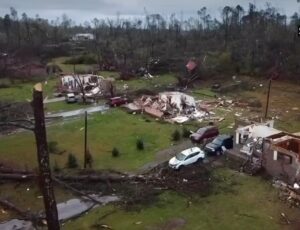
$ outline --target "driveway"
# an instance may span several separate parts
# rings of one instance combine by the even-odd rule
[[[56,118],[60,117],[65,118],[77,116],[83,115],[86,111],[89,115],[90,114],[97,112],[103,112],[109,109],[109,107],[105,105],[101,105],[99,106],[92,106],[87,108],[75,110],[70,111],[62,112],[46,115],[46,118]]]
[[[178,144],[172,146],[166,149],[160,151],[156,153],[155,160],[152,162],[143,165],[139,171],[139,173],[147,172],[149,170],[167,161],[177,153],[186,149],[190,148],[194,146],[189,139],[187,139]]]
[[[51,99],[48,99],[48,97],[46,97],[43,102],[44,104],[58,102],[66,100],[65,99],[64,97],[60,97]]]

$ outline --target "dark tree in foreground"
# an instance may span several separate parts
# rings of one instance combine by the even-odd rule
[[[44,201],[47,223],[49,230],[56,230],[60,229],[57,209],[52,180],[49,159],[49,153],[46,134],[46,129],[44,113],[43,100],[42,84],[39,83],[34,86],[33,99],[32,103],[35,121],[35,126],[34,130],[37,148],[38,162],[39,167],[40,185],[42,192]]]

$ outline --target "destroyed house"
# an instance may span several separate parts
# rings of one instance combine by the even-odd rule
[[[71,91],[75,91],[80,87],[80,83],[81,84],[85,86],[92,86],[94,87],[100,85],[103,78],[99,76],[90,74],[86,75],[77,75],[75,76],[71,75],[67,75],[61,76],[60,80],[60,84],[63,89]]]
[[[114,88],[112,80],[108,79],[105,79],[101,76],[91,74],[87,74],[85,75],[62,75],[59,80],[58,85],[58,91],[61,93],[71,93],[80,94],[84,91],[86,97],[88,97],[95,98],[95,97],[111,95],[115,88]]]
[[[291,134],[281,133],[282,134],[277,134],[269,137],[265,140],[264,145],[264,154],[262,162],[263,167],[264,167],[268,174],[281,179],[287,181],[291,183],[300,180],[300,137]]]

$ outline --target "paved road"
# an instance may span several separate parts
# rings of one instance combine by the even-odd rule
[[[48,99],[48,97],[46,97],[43,102],[44,104],[56,102],[64,101],[66,99],[63,97],[59,97],[51,99]]]
[[[92,106],[87,108],[75,110],[70,111],[62,112],[51,114],[46,115],[46,118],[53,118],[60,117],[65,118],[77,116],[82,115],[86,112],[89,114],[97,112],[101,112],[105,111],[109,109],[109,107],[105,105],[101,105],[97,106]]]

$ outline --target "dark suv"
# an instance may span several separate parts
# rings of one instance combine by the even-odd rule
[[[208,139],[213,138],[219,135],[219,131],[217,127],[213,126],[207,126],[199,129],[194,133],[190,135],[190,138],[192,142],[201,143],[204,139]]]
[[[232,149],[233,147],[233,136],[227,135],[220,135],[217,137],[211,142],[206,145],[204,150],[207,154],[208,155],[220,155],[223,153],[223,149],[225,146],[225,149]]]

